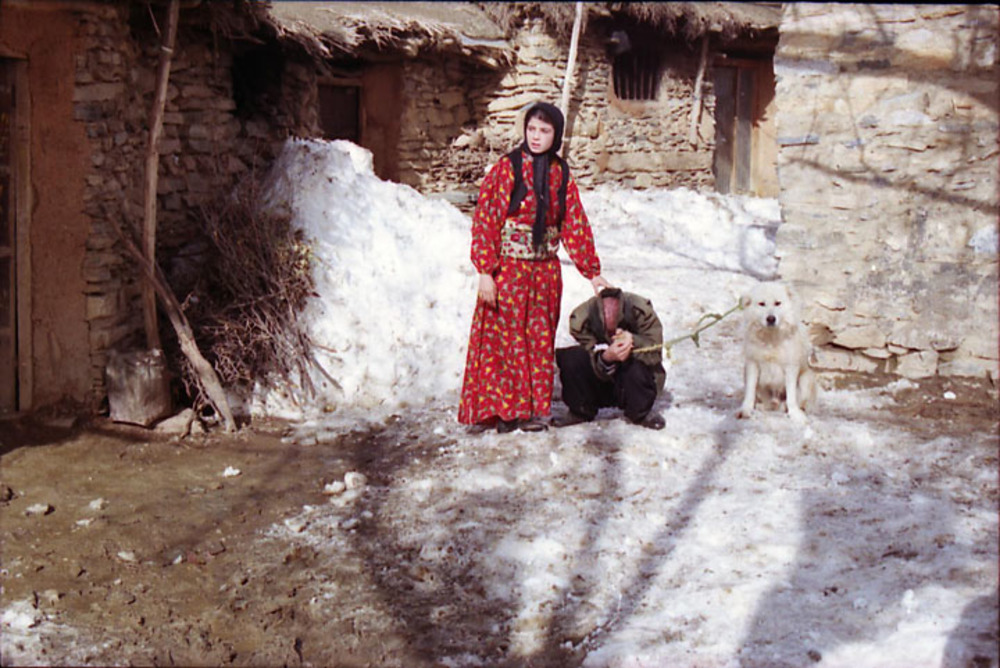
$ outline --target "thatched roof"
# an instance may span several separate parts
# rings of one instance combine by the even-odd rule
[[[756,2],[585,2],[588,18],[626,17],[665,32],[693,39],[709,33],[717,34],[725,40],[741,36],[753,36],[770,29],[777,28],[781,18],[781,3]],[[575,2],[482,2],[483,10],[509,34],[522,18],[529,15],[540,16],[551,32],[566,37],[572,28],[575,12]]]
[[[512,51],[499,27],[473,2],[296,2],[271,2],[267,11],[271,22],[280,36],[300,43],[312,54],[325,58],[347,54],[351,55],[400,52],[410,56],[435,52],[458,54],[494,67],[511,59]]]
[[[676,33],[680,33],[689,38],[699,37],[707,33],[716,33],[728,39],[743,35],[752,35],[778,26],[781,19],[781,3],[723,2],[653,2],[649,3],[609,3],[609,12],[625,14],[641,22]]]

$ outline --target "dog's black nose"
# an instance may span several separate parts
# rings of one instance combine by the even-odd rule
[[[766,318],[766,325],[771,326],[775,325],[776,321],[776,317],[773,315],[768,315]]]

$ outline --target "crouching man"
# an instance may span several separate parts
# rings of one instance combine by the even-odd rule
[[[649,299],[614,288],[606,288],[596,296],[579,305],[570,316],[570,332],[579,345],[560,349],[555,352],[562,385],[562,397],[569,409],[568,415],[553,418],[552,424],[558,428],[593,420],[601,407],[619,407],[630,422],[652,429],[663,429],[664,418],[652,410],[655,400],[663,389],[666,375],[661,362],[662,348],[632,353],[636,350],[662,345],[662,327]]]

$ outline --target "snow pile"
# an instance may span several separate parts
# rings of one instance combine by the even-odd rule
[[[426,199],[410,187],[384,182],[374,175],[370,152],[347,141],[289,140],[273,169],[267,195],[272,205],[290,207],[294,225],[302,229],[313,244],[316,297],[311,299],[300,317],[316,347],[316,358],[337,384],[317,373],[312,379],[324,395],[316,399],[298,396],[305,413],[345,405],[365,411],[385,406],[395,409],[453,392],[464,366],[462,347],[473,307],[474,272],[468,260],[470,239],[469,219],[448,203]],[[298,406],[277,392],[263,397],[257,409],[274,414],[297,415]]]
[[[319,373],[312,377],[322,396],[305,398],[294,388],[262,388],[254,411],[290,417],[314,416],[333,411],[349,423],[357,412],[376,419],[388,413],[431,403],[457,405],[464,366],[468,333],[475,302],[476,276],[469,260],[471,219],[447,202],[425,198],[411,188],[377,179],[368,151],[346,141],[289,140],[273,169],[267,196],[272,206],[289,208],[293,221],[313,243],[316,293],[300,317],[315,345],[317,359],[335,382]],[[582,195],[594,232],[605,275],[614,284],[641,294],[666,307],[660,318],[685,332],[704,312],[722,312],[734,304],[740,291],[756,279],[773,278],[777,264],[774,254],[774,232],[781,218],[776,200],[700,194],[686,189],[634,192],[606,186]],[[562,253],[564,276],[563,316],[594,293]],[[663,270],[685,269],[689,281],[663,283]],[[563,317],[556,337],[559,345],[571,344]],[[692,304],[691,293],[705,297]],[[707,272],[720,280],[705,282]]]

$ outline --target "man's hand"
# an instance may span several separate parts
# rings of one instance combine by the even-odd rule
[[[492,308],[496,308],[496,286],[494,278],[488,274],[479,274],[478,299]]]
[[[623,362],[630,357],[633,346],[633,337],[631,333],[619,328],[616,333],[611,344],[602,354],[602,358],[607,362]]]

